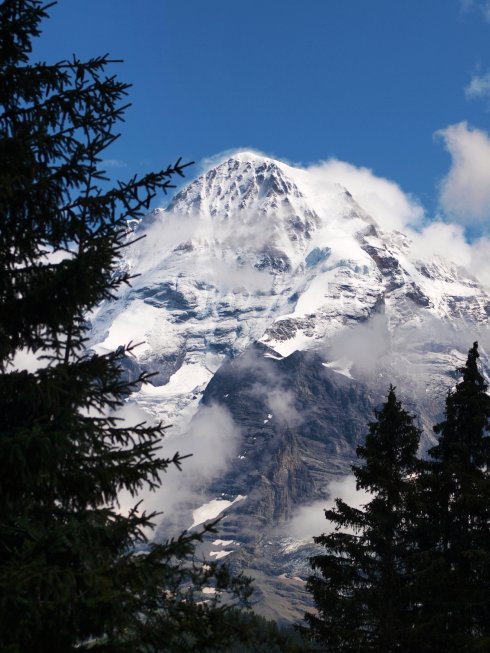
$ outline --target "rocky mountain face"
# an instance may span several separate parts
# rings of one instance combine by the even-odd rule
[[[130,226],[129,241],[144,233],[147,237],[128,247],[125,263],[139,277],[118,300],[102,305],[93,319],[92,346],[101,353],[131,340],[142,343],[135,358],[127,362],[128,374],[143,368],[159,373],[128,400],[150,417],[175,424],[169,432],[169,445],[203,451],[207,441],[199,433],[204,414],[210,417],[205,427],[218,432],[211,441],[218,459],[221,445],[228,451],[221,464],[200,471],[191,494],[162,522],[158,536],[175,535],[174,527],[189,528],[222,513],[219,538],[207,544],[208,554],[255,575],[259,607],[266,616],[299,619],[307,601],[303,588],[312,533],[308,532],[306,515],[318,505],[318,534],[323,528],[321,507],[347,473],[374,407],[379,404],[392,382],[410,410],[416,410],[425,433],[424,447],[431,441],[431,426],[442,411],[445,394],[454,382],[451,374],[462,361],[473,339],[489,337],[490,295],[459,265],[436,258],[422,261],[407,234],[383,231],[345,187],[335,183],[313,184],[308,172],[256,154],[238,153],[214,167],[180,191],[166,210],[156,210],[140,224]],[[221,422],[212,423],[212,415],[224,415],[233,432],[229,437]]]

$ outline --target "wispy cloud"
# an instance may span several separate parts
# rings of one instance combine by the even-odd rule
[[[474,74],[472,77],[469,84],[465,87],[465,94],[468,99],[480,99],[485,98],[490,99],[490,71],[488,71],[482,75]]]
[[[377,364],[385,357],[389,355],[391,345],[387,320],[385,314],[376,314],[366,323],[361,323],[349,330],[341,331],[330,343],[330,359],[340,359],[347,354],[355,369],[354,374],[356,378],[362,378],[369,377],[376,368]]]
[[[267,403],[269,408],[276,419],[277,420],[291,427],[297,426],[303,421],[304,417],[295,407],[295,398],[292,391],[279,388],[275,388],[267,394]]]
[[[240,437],[240,429],[225,406],[213,404],[209,406],[201,406],[184,433],[169,429],[168,436],[162,442],[160,454],[165,457],[172,458],[176,451],[183,455],[191,454],[193,456],[183,461],[181,472],[171,465],[162,477],[162,486],[153,493],[144,489],[139,493],[137,500],[143,500],[143,508],[149,511],[155,510],[163,512],[165,524],[169,520],[169,530],[173,536],[180,531],[191,526],[190,507],[196,508],[206,502],[208,498],[203,489],[209,481],[223,473],[235,458]],[[152,422],[152,418],[136,405],[128,405],[117,413],[117,417],[122,417],[128,425],[135,424],[145,421]],[[125,513],[135,504],[137,499],[124,492],[119,495],[120,510]]]
[[[112,159],[108,158],[110,159],[103,159],[101,162],[101,166],[106,169],[110,169],[123,168],[127,167],[127,163],[121,160],[117,159]]]
[[[330,481],[326,491],[327,496],[324,500],[320,500],[308,505],[301,506],[295,513],[290,521],[285,524],[285,534],[302,539],[309,539],[322,533],[327,534],[334,531],[335,525],[325,519],[324,510],[335,508],[335,499],[339,498],[352,507],[361,508],[370,501],[371,495],[363,490],[358,490],[356,486],[356,480],[353,474]],[[347,528],[343,528],[342,532],[352,532]]]
[[[460,4],[463,11],[476,10],[480,12],[483,17],[486,21],[490,22],[490,0],[460,0]]]

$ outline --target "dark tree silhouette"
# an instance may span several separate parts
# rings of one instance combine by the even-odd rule
[[[478,367],[478,345],[476,341],[469,351],[466,364],[459,371],[463,378],[447,396],[444,420],[433,428],[439,436],[438,444],[430,450],[426,471],[420,478],[420,513],[421,517],[418,583],[417,591],[421,612],[418,625],[421,651],[481,651],[490,650],[490,437],[490,397],[487,393],[487,385]]]
[[[372,498],[361,508],[352,507],[337,498],[335,508],[324,512],[333,531],[313,539],[327,551],[311,558],[311,565],[315,573],[309,577],[307,587],[312,594],[318,613],[308,613],[305,618],[309,628],[309,636],[330,652],[346,652],[373,651],[387,653],[410,650],[412,610],[409,590],[412,583],[411,563],[412,549],[412,507],[415,482],[419,467],[417,456],[420,432],[414,424],[414,418],[403,409],[391,386],[385,404],[375,414],[377,420],[369,424],[369,431],[364,445],[357,448],[357,454],[363,463],[352,466],[358,488],[369,492]]]
[[[75,58],[52,65],[30,62],[31,43],[49,6],[35,0],[4,0],[0,5],[0,565],[0,650],[15,653],[97,650],[103,651],[148,650],[152,641],[156,650],[206,650],[198,641],[210,641],[220,609],[217,598],[200,605],[189,601],[195,589],[211,579],[222,590],[235,583],[223,571],[185,563],[200,535],[186,535],[165,544],[149,546],[145,555],[134,555],[155,517],[135,507],[125,516],[117,509],[118,492],[125,490],[135,497],[141,489],[159,487],[161,473],[170,465],[179,466],[183,457],[162,458],[158,451],[165,428],[144,423],[129,428],[114,415],[132,390],[149,379],[145,374],[128,383],[121,380],[121,362],[132,346],[101,356],[86,352],[87,316],[100,302],[110,300],[121,285],[130,283],[130,276],[121,263],[121,253],[131,240],[126,221],[141,217],[157,192],[170,189],[173,176],[183,175],[186,166],[178,162],[167,169],[109,187],[100,163],[103,152],[116,140],[115,126],[123,117],[128,86],[106,72],[113,64],[106,55],[83,62]],[[22,368],[26,355],[39,360],[31,371]]]

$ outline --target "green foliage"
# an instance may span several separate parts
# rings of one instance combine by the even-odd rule
[[[310,637],[333,652],[381,651],[385,653],[408,650],[410,605],[407,592],[411,577],[410,518],[416,474],[419,464],[416,456],[420,433],[413,423],[414,418],[403,410],[392,386],[381,410],[376,412],[376,421],[370,423],[365,445],[358,447],[357,454],[364,464],[352,466],[358,488],[371,493],[371,500],[361,508],[352,507],[337,498],[335,508],[324,512],[334,531],[313,539],[326,550],[310,559],[314,573],[308,580],[307,587],[313,596],[317,612],[305,615]]]
[[[426,471],[420,478],[420,538],[418,559],[417,594],[422,598],[418,622],[420,650],[469,651],[490,650],[490,478],[489,470],[490,442],[490,397],[487,393],[487,386],[478,368],[478,346],[475,342],[468,354],[466,365],[459,370],[463,378],[447,396],[444,420],[433,428],[439,436],[438,444],[430,450]]]
[[[145,374],[130,382],[121,381],[121,360],[132,348],[131,344],[104,356],[86,353],[87,317],[101,302],[111,299],[122,284],[129,284],[131,276],[121,264],[121,251],[132,241],[127,222],[141,217],[157,192],[168,190],[175,175],[183,175],[186,166],[179,162],[159,172],[121,182],[109,191],[101,164],[103,152],[116,140],[115,126],[123,117],[128,86],[105,72],[113,63],[105,56],[82,62],[75,58],[52,65],[30,62],[31,43],[49,6],[35,0],[4,0],[0,5],[0,567],[0,650],[12,653],[94,650],[103,651],[150,650],[152,627],[168,634],[165,645],[157,650],[177,650],[182,628],[197,642],[201,636],[206,638],[229,608],[221,604],[220,594],[202,604],[193,600],[201,585],[211,583],[225,590],[246,592],[246,580],[227,577],[215,566],[204,566],[193,561],[194,547],[202,534],[187,534],[168,543],[147,547],[146,553],[136,556],[135,549],[143,544],[156,516],[134,507],[126,516],[118,510],[118,493],[125,489],[133,498],[143,489],[155,489],[168,465],[181,465],[182,456],[164,459],[158,452],[165,427],[143,423],[129,429],[116,415],[129,393],[149,377]],[[25,356],[38,360],[33,372],[21,368]]]

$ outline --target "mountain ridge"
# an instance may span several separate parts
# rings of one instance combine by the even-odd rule
[[[490,371],[487,354],[490,295],[472,276],[454,262],[419,256],[409,236],[397,230],[386,232],[346,187],[328,180],[318,190],[306,171],[255,154],[239,153],[211,168],[178,192],[167,208],[158,210],[130,230],[147,237],[128,247],[123,264],[139,275],[119,299],[103,304],[93,319],[91,346],[102,353],[131,340],[143,343],[127,366],[130,373],[142,369],[158,373],[128,401],[151,419],[173,423],[166,446],[195,450],[197,463],[181,482],[168,481],[179,506],[168,509],[157,537],[175,534],[175,528],[191,528],[197,508],[225,515],[219,529],[225,545],[208,545],[208,552],[279,586],[284,578],[305,577],[310,535],[301,537],[302,510],[330,499],[330,484],[348,473],[355,449],[390,383],[396,384],[409,409],[418,411],[426,448],[433,442],[432,424],[439,419],[447,391],[471,341],[481,338],[483,368]]]

